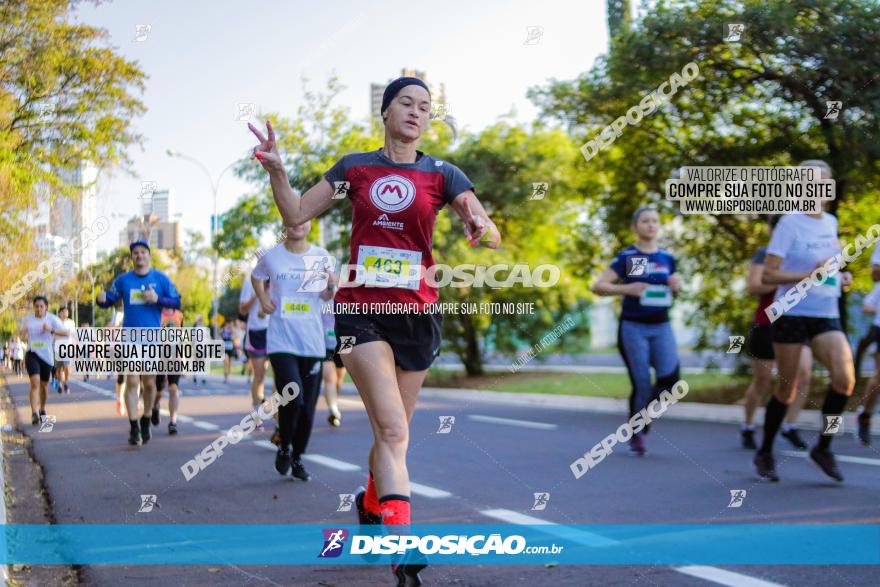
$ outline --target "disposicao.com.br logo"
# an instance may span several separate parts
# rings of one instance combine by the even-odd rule
[[[394,534],[382,535],[351,535],[350,555],[401,555],[418,553],[424,555],[469,555],[473,556],[488,555],[551,554],[561,553],[564,547],[555,545],[528,546],[525,536],[519,535],[509,535],[505,537],[498,533],[469,535],[398,535]],[[337,557],[343,552],[348,533],[343,529],[323,529],[323,546],[318,558]]]

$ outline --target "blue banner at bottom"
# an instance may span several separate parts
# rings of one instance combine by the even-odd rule
[[[133,525],[5,525],[0,540],[0,564],[55,564],[126,565],[261,564],[310,565],[321,564],[386,564],[400,561],[402,557],[427,559],[430,564],[698,565],[880,565],[880,525],[754,524],[671,525],[414,525],[407,527],[299,525]]]

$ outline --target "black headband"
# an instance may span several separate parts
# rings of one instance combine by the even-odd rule
[[[384,113],[396,95],[405,87],[411,85],[417,85],[423,87],[430,95],[430,91],[426,84],[420,79],[413,77],[401,77],[389,83],[384,92],[382,104],[380,113]]]

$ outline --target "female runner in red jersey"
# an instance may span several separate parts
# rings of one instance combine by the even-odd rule
[[[436,214],[449,203],[462,220],[468,243],[494,249],[500,245],[500,233],[473,192],[473,185],[459,168],[415,149],[430,120],[431,98],[427,86],[417,78],[405,77],[392,81],[385,90],[381,110],[385,131],[384,147],[376,151],[346,155],[325,174],[324,179],[299,196],[292,189],[277,148],[274,131],[267,120],[266,134],[249,124],[259,143],[253,154],[269,174],[274,199],[286,226],[298,225],[322,214],[337,199],[348,197],[353,207],[349,264],[358,266],[367,286],[340,288],[335,297],[337,352],[345,345],[341,356],[364,403],[375,438],[369,454],[370,473],[366,491],[356,495],[360,523],[410,524],[410,486],[406,462],[409,423],[427,371],[440,349],[441,315],[432,312],[363,314],[375,303],[401,303],[424,308],[438,300],[438,291],[422,276],[413,277],[413,268],[421,265],[422,275],[433,266],[432,239]],[[418,573],[425,565],[409,563],[391,567],[400,585],[420,585]],[[360,313],[347,313],[356,305]],[[349,273],[348,284],[356,281]]]

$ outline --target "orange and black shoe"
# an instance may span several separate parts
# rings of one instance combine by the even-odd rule
[[[364,504],[364,500],[366,491],[364,487],[361,486],[356,489],[355,503],[357,511],[359,524],[362,525],[381,525],[381,519],[379,515],[366,511]]]

